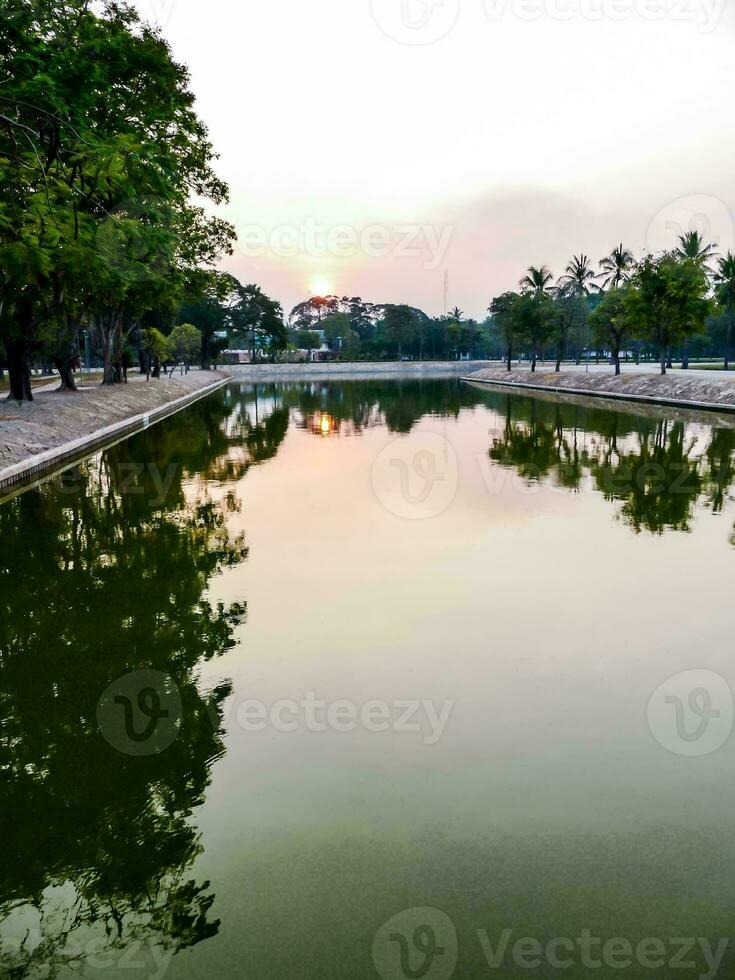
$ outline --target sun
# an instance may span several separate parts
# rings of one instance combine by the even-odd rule
[[[327,279],[318,277],[311,281],[310,288],[312,296],[322,297],[332,295],[332,289],[331,285]]]

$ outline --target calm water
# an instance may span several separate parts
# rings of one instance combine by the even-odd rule
[[[325,980],[556,977],[732,977],[735,960],[735,739],[732,730],[735,431],[657,411],[646,415],[482,390],[453,381],[234,386],[0,507],[0,895],[1,976]]]

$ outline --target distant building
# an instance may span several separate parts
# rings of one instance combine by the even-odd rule
[[[240,364],[250,364],[252,359],[250,350],[241,350],[227,349],[222,352],[222,357],[225,364],[235,365]]]

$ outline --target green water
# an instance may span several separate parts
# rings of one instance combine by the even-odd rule
[[[706,418],[527,397],[443,381],[235,385],[0,506],[0,977],[218,978],[237,980],[573,977],[730,977],[735,963],[735,737],[732,733],[735,427],[712,428]]]

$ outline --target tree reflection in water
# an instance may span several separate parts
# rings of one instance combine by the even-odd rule
[[[385,427],[393,433],[409,433],[421,418],[457,418],[461,412],[483,406],[495,427],[489,454],[494,464],[516,470],[525,481],[548,481],[573,493],[589,485],[619,507],[620,518],[637,531],[688,530],[696,505],[723,511],[735,477],[735,429],[688,425],[678,421],[481,390],[455,382],[424,380],[296,385],[236,385],[0,507],[0,828],[4,851],[0,872],[0,973],[9,977],[52,976],[142,943],[147,956],[171,955],[217,933],[209,884],[192,876],[192,864],[202,848],[192,811],[203,801],[213,762],[223,754],[222,708],[231,688],[225,682],[205,692],[198,682],[198,667],[234,644],[234,625],[244,617],[245,597],[231,608],[210,604],[207,590],[214,576],[247,559],[246,542],[229,531],[228,514],[241,508],[236,485],[251,467],[275,457],[290,425],[322,437]],[[170,675],[182,698],[182,725],[171,746],[159,754],[135,758],[115,750],[98,731],[97,710],[101,694],[118,678],[145,669]]]
[[[667,529],[689,531],[694,510],[698,504],[707,505],[715,514],[723,510],[735,476],[735,429],[713,428],[656,418],[503,394],[494,396],[504,422],[493,438],[489,458],[500,466],[513,467],[525,481],[551,481],[554,485],[578,491],[585,479],[608,500],[620,503],[619,517],[634,530],[661,534]]]
[[[0,507],[0,828],[4,855],[0,871],[0,974],[7,977],[54,976],[67,967],[82,970],[139,943],[138,958],[169,956],[216,933],[209,882],[195,882],[189,871],[202,845],[191,821],[192,809],[203,801],[213,762],[223,753],[221,713],[231,687],[226,682],[203,692],[197,682],[197,666],[234,646],[233,625],[243,617],[244,602],[228,608],[208,602],[206,591],[214,575],[247,559],[246,543],[228,531],[227,513],[241,506],[232,488],[217,502],[209,489],[243,477],[250,466],[274,456],[289,424],[286,410],[278,410],[255,422],[249,397],[230,391],[205,401]],[[159,754],[136,758],[115,750],[98,731],[97,708],[101,693],[116,679],[138,670],[159,670],[172,678],[182,699],[182,725],[171,746]]]

